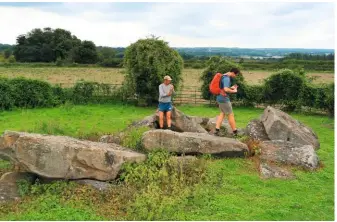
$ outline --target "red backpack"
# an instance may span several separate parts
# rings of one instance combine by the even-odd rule
[[[224,96],[226,96],[226,94],[223,89],[220,88],[220,83],[223,76],[227,74],[217,73],[216,73],[211,82],[209,86],[209,88],[210,92],[214,95],[220,95],[220,94]]]

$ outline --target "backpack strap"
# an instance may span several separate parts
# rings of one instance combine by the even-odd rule
[[[226,72],[225,74],[223,74],[220,80],[219,85],[220,91],[220,95],[225,96],[227,95],[224,90],[223,87],[221,87],[223,77],[226,76],[228,76]]]

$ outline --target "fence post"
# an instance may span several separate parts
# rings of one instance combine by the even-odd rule
[[[195,91],[195,95],[194,93],[195,97],[195,106],[196,104],[196,88]]]

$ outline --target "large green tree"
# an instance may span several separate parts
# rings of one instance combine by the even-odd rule
[[[72,62],[76,60],[80,63],[93,63],[97,62],[97,53],[95,45],[89,41],[82,41],[75,36],[70,33],[72,32],[62,29],[56,29],[46,28],[42,29],[36,28],[24,35],[17,36],[16,44],[14,48],[14,53],[15,59],[19,62],[55,62],[57,59],[66,60],[66,59]]]
[[[183,60],[177,51],[169,47],[168,43],[155,37],[149,37],[151,38],[141,39],[127,47],[124,57],[124,65],[126,69],[126,80],[125,84],[128,88],[128,91],[134,93],[142,99],[148,105],[154,102],[157,102],[159,94],[158,87],[162,82],[165,75],[170,75],[172,78],[176,89],[178,88],[181,78],[183,64]]]

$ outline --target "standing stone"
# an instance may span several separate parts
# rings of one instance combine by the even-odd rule
[[[300,144],[307,145],[312,145],[317,150],[320,146],[317,135],[310,128],[305,126],[301,123],[292,118],[291,116],[279,110],[269,106],[264,110],[263,116],[262,114],[261,120],[263,124],[267,134],[270,140],[281,140]]]
[[[261,141],[265,141],[269,140],[268,136],[266,132],[263,124],[260,120],[256,119],[250,121],[247,126],[246,129],[246,134],[253,139]]]

